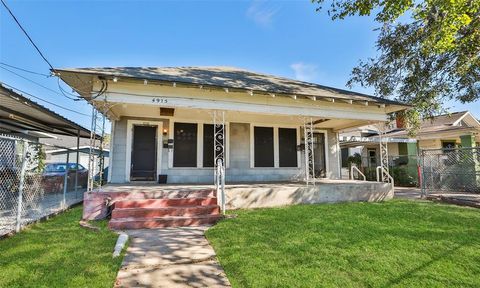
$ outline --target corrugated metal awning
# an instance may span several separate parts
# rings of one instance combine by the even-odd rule
[[[85,138],[90,138],[90,130],[85,128],[74,122],[35,102],[12,90],[0,84],[0,132],[13,133],[19,133],[32,134],[27,132],[39,132],[75,136],[79,133],[80,137]]]

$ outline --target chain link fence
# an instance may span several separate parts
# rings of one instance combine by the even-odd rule
[[[0,135],[0,237],[15,231],[19,231],[25,225],[66,209],[70,206],[81,202],[88,183],[88,154],[68,148],[45,145],[35,142]],[[84,164],[86,158],[87,164]]]
[[[422,188],[423,195],[434,193],[480,193],[480,147],[472,148],[438,149],[421,150],[421,154]]]

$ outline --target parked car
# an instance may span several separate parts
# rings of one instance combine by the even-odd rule
[[[63,191],[64,181],[65,176],[67,173],[67,189],[71,190],[75,188],[75,175],[78,170],[78,186],[83,187],[87,187],[88,175],[88,170],[80,164],[72,163],[58,162],[60,163],[50,163],[46,164],[44,170],[42,174],[42,182],[45,193],[57,193]],[[68,168],[68,175],[67,172],[67,166]]]

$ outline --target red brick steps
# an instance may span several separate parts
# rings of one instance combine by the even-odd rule
[[[211,205],[217,205],[217,199],[212,197],[200,197],[198,198],[173,198],[151,199],[125,200],[115,202],[115,208],[154,208],[161,207],[184,206]]]
[[[195,226],[213,224],[221,218],[220,209],[217,203],[217,198],[213,197],[213,193],[209,193],[202,191],[202,193],[194,193],[183,195],[179,198],[176,193],[175,196],[158,194],[149,196],[153,198],[137,198],[121,200],[114,203],[111,218],[108,226],[112,229],[140,229],[191,226]]]
[[[134,217],[114,219],[110,220],[109,225],[110,229],[132,229],[159,228],[174,227],[191,226],[195,226],[213,224],[217,222],[221,217],[221,215],[198,215],[194,216],[178,216],[160,217],[138,218]]]
[[[185,216],[208,215],[218,215],[220,212],[218,205],[206,205],[204,206],[188,206],[170,207],[148,208],[115,208],[112,212],[112,219],[125,218],[132,218],[130,217],[142,218],[174,216]]]

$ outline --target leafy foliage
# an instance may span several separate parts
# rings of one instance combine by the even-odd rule
[[[421,1],[403,0],[312,0],[319,5],[317,10],[321,9],[327,2],[331,3],[327,12],[334,20],[356,15],[367,16],[375,13],[375,20],[381,24],[376,45],[379,53],[377,57],[361,61],[357,67],[353,68],[351,78],[346,85],[351,86],[357,82],[361,85],[374,87],[377,94],[382,97],[394,97],[398,100],[413,104],[416,109],[407,113],[407,119],[414,120],[418,126],[418,118],[427,118],[444,111],[442,105],[446,100],[454,99],[464,103],[480,99],[480,0],[425,0]]]

